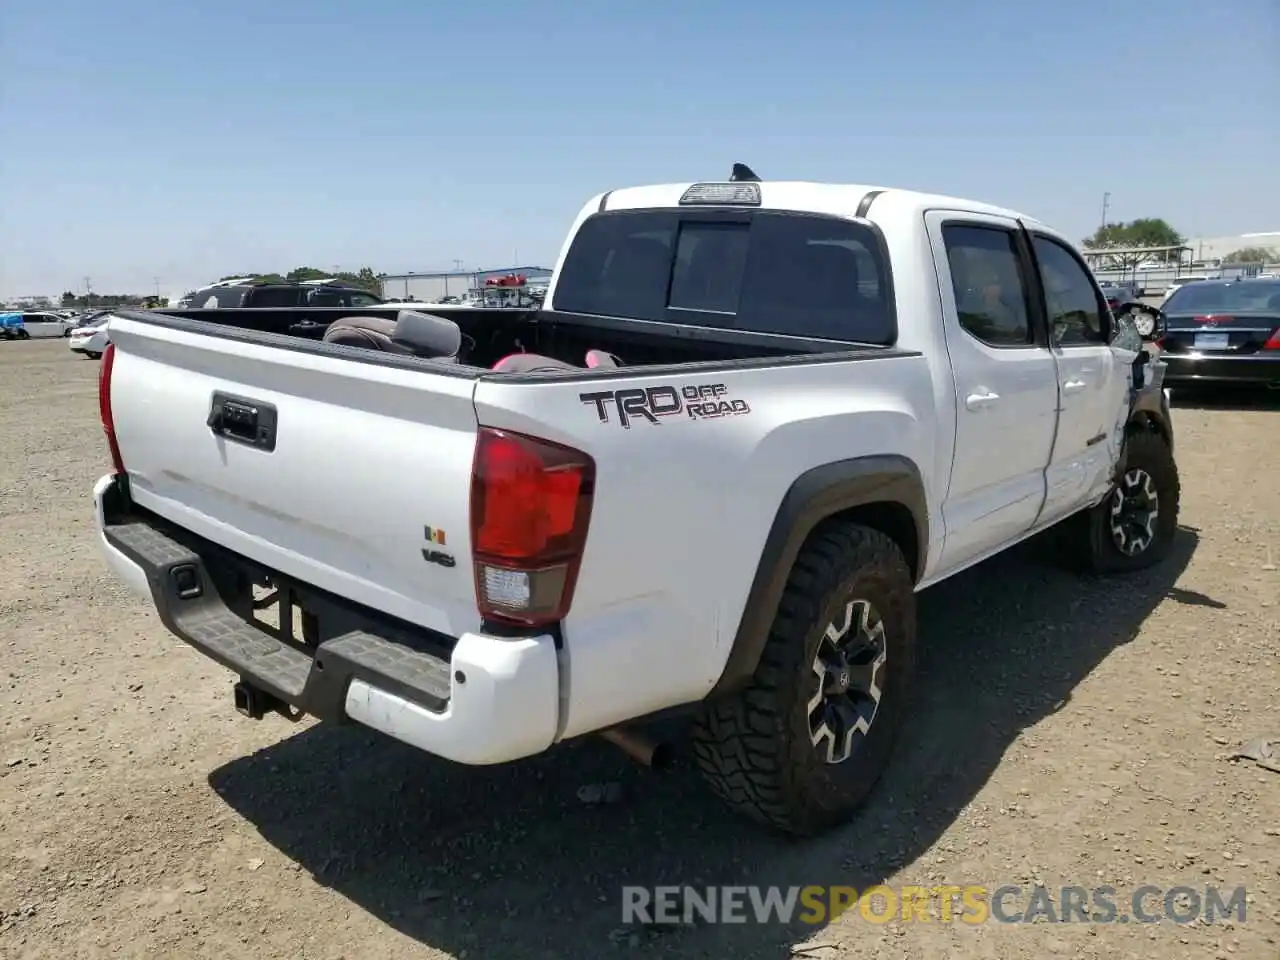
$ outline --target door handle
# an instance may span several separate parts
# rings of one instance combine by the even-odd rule
[[[988,405],[999,399],[999,395],[992,391],[986,389],[973,393],[967,396],[965,402],[966,407],[970,410],[976,410]]]
[[[276,445],[277,410],[273,405],[235,397],[219,392],[214,392],[206,424],[214,434],[227,440],[272,452]]]
[[[1085,389],[1088,385],[1087,381],[1078,379],[1074,379],[1063,382],[1063,393],[1075,393]]]

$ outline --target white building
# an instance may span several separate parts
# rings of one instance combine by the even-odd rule
[[[530,287],[544,286],[552,273],[551,268],[536,266],[515,266],[502,268],[468,271],[432,272],[412,272],[396,275],[385,275],[381,277],[383,297],[422,302],[434,302],[445,296],[460,297],[469,290],[483,285],[485,279],[522,273],[527,279]]]
[[[1192,238],[1186,241],[1186,245],[1191,251],[1191,256],[1194,261],[1209,261],[1220,260],[1239,250],[1254,247],[1266,248],[1277,251],[1277,259],[1280,259],[1280,231],[1269,231],[1222,237]]]

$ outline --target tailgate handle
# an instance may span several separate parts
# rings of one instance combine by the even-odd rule
[[[219,392],[214,392],[207,424],[214,434],[223,438],[270,452],[275,449],[277,412],[274,406],[256,401]]]

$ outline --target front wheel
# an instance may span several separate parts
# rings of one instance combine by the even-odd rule
[[[84,354],[87,358],[96,360],[101,358],[102,354],[100,352],[87,351],[86,350]]]
[[[23,329],[18,331],[17,336],[18,340],[26,340],[30,339],[29,331]]]
[[[1104,501],[1085,515],[1081,528],[1087,569],[1096,573],[1122,573],[1148,568],[1158,563],[1168,555],[1176,533],[1180,508],[1180,479],[1176,463],[1167,442],[1156,432],[1142,431],[1128,437],[1124,473]]]
[[[694,744],[699,768],[714,792],[734,808],[760,822],[799,836],[813,835],[848,820],[866,798],[887,766],[914,677],[916,640],[914,581],[901,551],[891,538],[875,529],[849,523],[814,536],[798,556],[787,583],[758,666],[745,690],[707,705],[694,727]]]

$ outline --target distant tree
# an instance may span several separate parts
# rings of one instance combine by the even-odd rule
[[[375,272],[369,267],[362,267],[358,272],[342,271],[328,271],[305,266],[295,268],[285,275],[288,282],[301,282],[333,278],[345,284],[367,290],[376,294],[380,293],[381,284]]]
[[[302,266],[294,268],[285,275],[285,279],[290,282],[300,282],[325,279],[331,276],[331,273],[311,267]]]
[[[1275,248],[1259,247],[1246,247],[1227,254],[1223,259],[1223,263],[1238,264],[1268,263],[1280,261],[1280,251]]]
[[[135,294],[105,294],[90,293],[81,295],[68,291],[62,294],[60,298],[60,308],[65,309],[77,309],[122,306],[134,306],[142,304],[146,301],[143,296]]]
[[[284,274],[247,272],[220,277],[220,281],[249,277],[257,282],[274,283],[296,283],[333,278],[343,283],[378,294],[381,292],[381,282],[378,275],[369,266],[361,267],[357,272],[343,271],[327,271],[308,266],[298,266]]]
[[[1101,266],[1105,268],[1131,269],[1146,262],[1176,261],[1179,254],[1159,251],[1143,252],[1138,248],[1157,248],[1183,245],[1186,239],[1163,218],[1140,218],[1125,223],[1109,224],[1099,228],[1094,234],[1083,241],[1083,246],[1091,252],[1104,252],[1109,249],[1133,249],[1137,252],[1106,257]]]
[[[353,284],[376,294],[380,294],[382,287],[381,281],[378,275],[370,267],[366,266],[360,269],[354,277]]]

